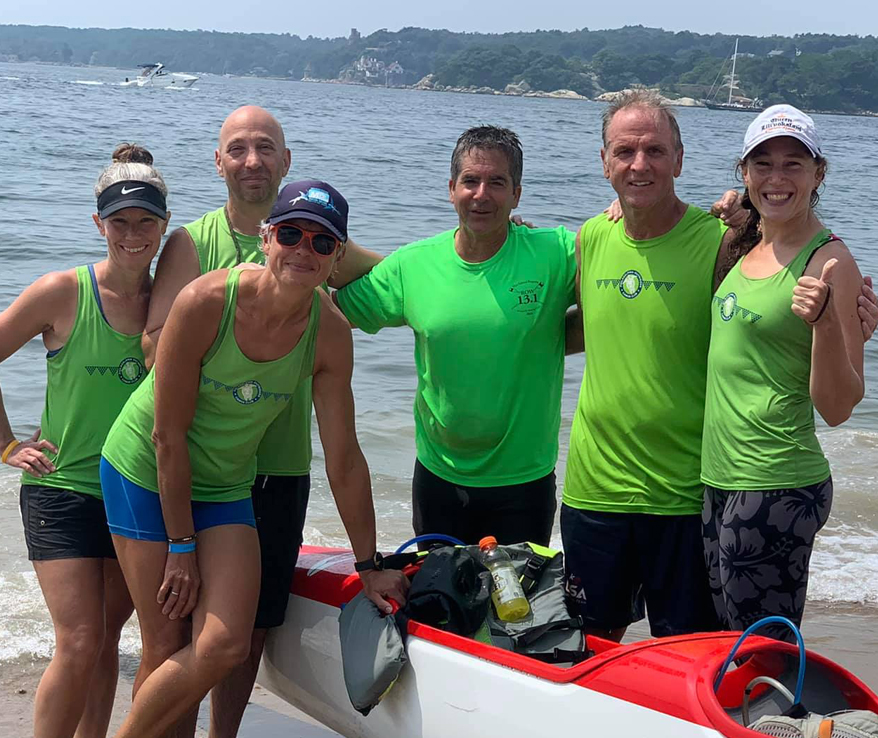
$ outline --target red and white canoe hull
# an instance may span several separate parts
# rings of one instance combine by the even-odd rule
[[[443,738],[487,734],[507,737],[518,736],[592,735],[640,738],[657,735],[678,738],[718,737],[717,731],[574,685],[548,682],[412,636],[407,643],[408,664],[387,697],[365,718],[352,708],[344,684],[338,633],[338,608],[291,595],[285,626],[271,631],[259,680],[261,684],[294,706],[343,735],[370,738]]]
[[[706,634],[648,641],[624,646],[589,640],[598,655],[565,670],[420,625],[411,623],[406,648],[409,660],[393,688],[370,714],[363,718],[350,704],[343,679],[338,620],[340,606],[360,589],[349,552],[305,547],[300,558],[284,625],[269,632],[259,682],[292,705],[343,735],[370,738],[442,738],[491,734],[509,738],[574,735],[622,738],[754,738],[760,735],[735,723],[722,708],[713,692],[713,681],[737,634]],[[813,661],[840,685],[850,707],[878,710],[878,697],[854,677],[827,660],[809,653],[809,664]],[[741,654],[792,650],[786,645],[755,636],[744,645]]]

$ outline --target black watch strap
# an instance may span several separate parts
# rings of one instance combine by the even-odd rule
[[[384,568],[383,561],[383,557],[380,552],[376,552],[373,557],[362,561],[357,561],[354,566],[356,573],[373,570],[381,570]]]

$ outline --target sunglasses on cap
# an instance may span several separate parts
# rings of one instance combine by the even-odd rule
[[[340,239],[330,233],[307,231],[295,225],[287,223],[279,223],[270,227],[274,232],[277,243],[284,247],[295,248],[303,239],[308,241],[315,254],[322,256],[330,256],[341,243]]]

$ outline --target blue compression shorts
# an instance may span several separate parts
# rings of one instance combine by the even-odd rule
[[[144,488],[127,479],[102,456],[100,464],[100,472],[102,491],[110,532],[115,535],[138,540],[167,542],[167,534],[164,523],[159,494]],[[191,501],[195,532],[220,525],[241,524],[256,527],[251,497],[231,502],[211,502]]]

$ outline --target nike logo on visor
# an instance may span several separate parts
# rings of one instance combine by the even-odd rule
[[[125,187],[124,186],[121,190],[121,195],[125,195],[141,190],[145,189],[145,187],[141,187],[133,188],[129,189]]]

